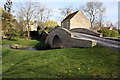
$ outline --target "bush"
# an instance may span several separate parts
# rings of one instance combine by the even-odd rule
[[[104,37],[118,37],[119,35],[118,31],[114,30],[106,30],[102,29],[98,31],[98,32],[102,33]]]

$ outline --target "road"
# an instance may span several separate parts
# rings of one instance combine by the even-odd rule
[[[80,33],[73,33],[74,37],[79,38],[83,38],[97,41],[97,45],[101,45],[104,46],[115,49],[120,50],[120,42],[107,39],[100,37],[98,37],[86,34]]]

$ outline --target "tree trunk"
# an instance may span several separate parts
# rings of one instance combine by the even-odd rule
[[[103,26],[102,25],[101,21],[99,26]]]
[[[27,40],[31,39],[30,38],[30,32],[29,29],[30,31],[29,27],[30,29],[29,22],[27,19],[28,30],[27,31]]]
[[[30,31],[27,31],[26,41],[27,40],[31,39],[30,38]]]
[[[92,22],[91,23],[91,27],[93,27]]]
[[[95,17],[96,16],[92,15],[93,17],[92,16],[90,20],[91,24],[91,27],[93,27],[93,24]]]
[[[30,35],[30,31],[27,31],[27,36],[29,39]]]

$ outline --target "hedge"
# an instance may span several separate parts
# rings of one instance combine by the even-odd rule
[[[119,35],[118,31],[114,30],[106,30],[102,29],[98,31],[98,32],[102,33],[104,37],[118,37]]]

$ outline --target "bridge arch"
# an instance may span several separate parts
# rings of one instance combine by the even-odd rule
[[[59,36],[57,35],[56,34],[53,38],[52,42],[52,46],[55,48],[62,48],[62,42]]]

